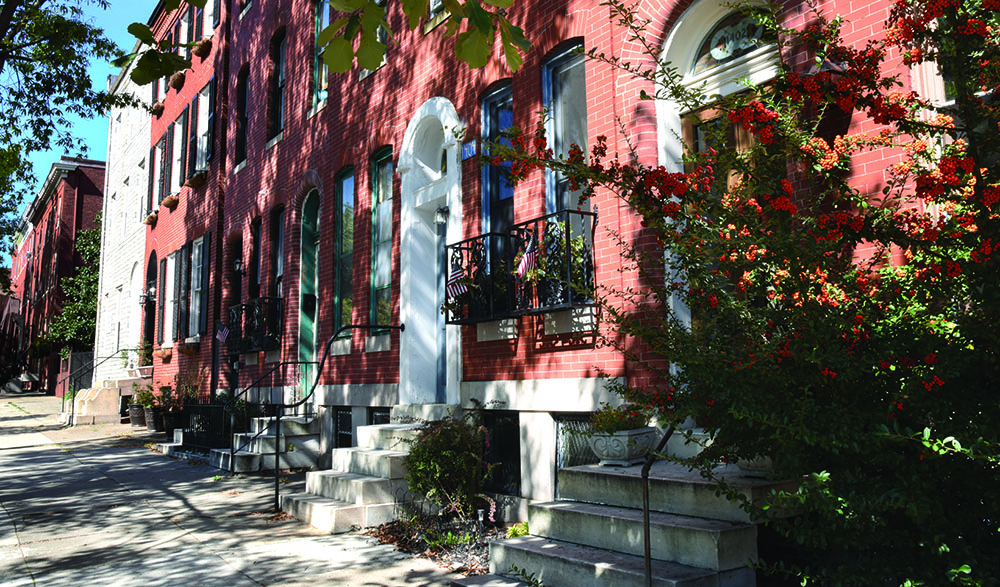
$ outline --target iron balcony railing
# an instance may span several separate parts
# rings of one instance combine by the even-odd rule
[[[565,210],[514,225],[504,233],[488,233],[447,246],[448,264],[445,309],[447,322],[451,324],[468,324],[592,305],[595,285],[593,247],[597,213]]]
[[[262,297],[250,300],[246,303],[233,306],[229,308],[229,326],[230,332],[227,339],[230,354],[240,354],[253,352],[277,350],[280,346],[281,334],[282,298],[272,297]]]

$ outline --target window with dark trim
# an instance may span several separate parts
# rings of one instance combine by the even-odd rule
[[[500,233],[508,229],[514,223],[514,189],[509,180],[511,169],[511,162],[506,162],[499,165],[487,165],[482,168],[484,232]],[[482,133],[489,143],[508,144],[507,130],[513,125],[512,87],[509,81],[487,93],[482,102]],[[490,267],[503,261],[507,252],[503,248],[507,239],[490,239]],[[486,148],[483,154],[489,156]]]
[[[335,208],[335,226],[336,242],[334,254],[335,258],[335,300],[334,331],[352,323],[353,305],[353,246],[355,185],[353,168],[347,168],[338,175],[336,181]]]
[[[187,328],[185,334],[187,336],[202,335],[207,333],[208,303],[210,233],[206,234],[190,243],[189,278],[188,276],[189,288],[185,288],[185,294],[188,299],[188,305],[185,309]]]
[[[244,162],[247,157],[248,117],[248,92],[249,70],[249,66],[244,66],[240,71],[237,78],[236,93],[236,115],[235,160],[237,164]]]
[[[316,0],[315,17],[313,80],[313,94],[312,101],[314,106],[327,98],[329,78],[329,71],[324,61],[322,52],[325,48],[318,43],[318,38],[321,32],[331,24],[331,8],[326,0]]]
[[[274,37],[271,44],[271,55],[272,71],[270,85],[269,129],[268,136],[269,140],[275,137],[284,129],[285,97],[286,69],[286,41],[285,30],[281,29]]]
[[[587,154],[587,106],[585,69],[586,63],[582,40],[576,39],[557,48],[543,65],[543,104],[551,116],[548,122],[548,131],[554,153],[557,157],[567,158],[574,144]],[[570,190],[568,177],[562,172],[547,172],[546,208],[549,213],[577,207],[582,190]]]
[[[393,169],[391,148],[386,148],[377,152],[373,159],[371,179],[372,193],[371,201],[372,213],[372,232],[373,238],[371,276],[371,307],[370,320],[372,324],[390,324],[392,303],[391,296],[391,266],[393,233],[392,228],[393,214],[392,181]]]
[[[157,321],[157,344],[162,345],[164,341],[164,317],[167,283],[166,278],[167,258],[160,259],[159,276],[159,285],[157,293],[158,316]]]
[[[284,206],[272,212],[270,224],[270,241],[272,276],[270,288],[270,296],[279,298],[283,296],[284,251],[284,231],[285,211]]]
[[[257,218],[251,224],[250,230],[251,236],[251,249],[248,269],[249,275],[249,299],[255,299],[260,297],[261,271],[261,219]]]

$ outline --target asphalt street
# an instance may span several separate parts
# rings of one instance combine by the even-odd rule
[[[245,586],[266,585],[356,585],[360,586],[447,585],[455,576],[426,559],[412,557],[357,534],[328,535],[273,511],[273,480],[267,476],[229,476],[201,462],[171,459],[147,448],[164,436],[121,424],[69,427],[59,424],[60,399],[22,394],[0,394],[0,585],[54,587],[88,585],[140,586],[165,585]],[[282,486],[282,491],[301,491],[304,477],[300,475]]]

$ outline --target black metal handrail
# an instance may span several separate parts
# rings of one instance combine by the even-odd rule
[[[229,326],[230,330],[228,350],[230,354],[241,354],[250,352],[269,351],[280,348],[281,334],[281,320],[283,299],[279,297],[261,297],[250,300],[245,303],[232,306],[229,310]]]
[[[318,364],[314,361],[285,361],[277,364],[234,395],[224,406],[224,411],[228,411],[230,415],[230,429],[234,434],[236,430],[236,406],[238,401],[256,387],[263,381],[274,374],[278,370],[291,365],[313,365]],[[259,431],[246,440],[243,444],[238,447],[234,436],[230,442],[230,474],[233,474],[235,469],[235,454],[247,446],[266,431],[266,429]],[[279,434],[278,425],[276,427],[276,445]],[[271,405],[282,405],[280,403]]]
[[[275,431],[280,430],[280,420],[284,408],[294,408],[304,404],[312,397],[320,381],[333,342],[344,332],[351,330],[394,330],[405,331],[405,325],[346,325],[341,327],[329,338],[324,347],[324,351],[318,366],[315,379],[308,392],[299,400],[290,404],[279,403],[275,407]],[[279,465],[280,443],[275,442],[274,485],[274,512],[280,511],[280,486]]]

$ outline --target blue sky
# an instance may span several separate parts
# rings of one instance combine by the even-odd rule
[[[82,3],[89,22],[105,30],[105,34],[123,50],[128,51],[133,48],[136,39],[127,32],[128,25],[133,22],[146,22],[155,4],[155,0],[110,0],[110,5],[106,11],[97,5],[84,0]],[[92,159],[105,160],[107,156],[107,141],[108,119],[104,116],[91,119],[74,119],[74,126],[70,129],[75,136],[82,137],[88,146],[87,157]],[[54,161],[64,154],[60,149],[36,153],[30,158],[37,178],[36,184],[29,187],[32,192],[36,193]],[[111,67],[108,63],[92,61],[89,68],[92,86],[101,89],[106,88],[108,75],[117,75],[119,69]],[[9,266],[9,258],[5,252],[0,261],[4,266]],[[21,212],[31,202],[22,202]]]

